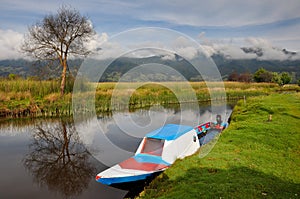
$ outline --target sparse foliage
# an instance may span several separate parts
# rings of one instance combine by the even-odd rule
[[[234,71],[229,75],[228,80],[231,81],[238,81],[239,77],[239,74],[235,71]]]
[[[86,56],[90,52],[84,44],[91,39],[95,32],[91,23],[87,17],[81,15],[77,10],[63,6],[58,10],[56,14],[53,14],[45,16],[42,21],[38,22],[34,25],[28,28],[28,33],[25,38],[25,41],[22,46],[22,50],[29,55],[40,60],[59,60],[62,70],[60,91],[63,96],[66,82],[67,65],[67,61],[70,55],[77,56]]]
[[[240,74],[238,80],[241,82],[247,82],[248,83],[252,81],[252,74],[248,72]]]
[[[247,72],[240,74],[239,74],[234,71],[234,72],[231,73],[228,78],[229,81],[233,81],[246,82],[248,83],[252,81],[253,77],[253,75],[251,73]]]

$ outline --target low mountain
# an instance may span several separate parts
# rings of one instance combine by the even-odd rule
[[[251,53],[256,55],[258,57],[251,59],[233,59],[221,53],[216,53],[211,56],[218,68],[223,78],[226,79],[232,72],[241,73],[248,72],[253,73],[257,70],[262,67],[269,71],[280,72],[289,72],[294,78],[294,80],[300,79],[300,59],[295,59],[295,57],[300,57],[296,52],[292,52],[285,49],[279,51],[283,54],[287,55],[287,59],[277,60],[264,59],[264,49],[258,48],[241,48],[244,53]],[[201,80],[201,78],[196,70],[189,62],[178,55],[174,54],[173,58],[166,59],[164,56],[154,56],[141,58],[123,57],[114,60],[106,70],[99,81],[117,81],[121,76],[137,66],[149,63],[153,63],[165,65],[171,67],[178,72],[188,80]],[[60,78],[61,68],[58,62],[34,61],[30,61],[22,59],[18,59],[16,60],[4,60],[0,61],[0,76],[5,77],[12,73],[26,78],[32,76],[37,76],[41,79]],[[165,71],[161,74],[158,72],[152,71],[148,71],[146,75],[149,81],[157,81],[178,80],[178,77],[172,73],[172,74]],[[69,71],[75,76],[83,60],[78,59],[68,61]],[[139,77],[138,74],[132,76],[132,82],[146,77]]]

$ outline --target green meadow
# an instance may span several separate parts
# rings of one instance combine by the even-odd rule
[[[238,102],[233,111],[230,125],[221,135],[215,146],[207,156],[200,158],[198,154],[208,146],[204,145],[197,154],[175,162],[172,166],[159,176],[140,194],[139,198],[299,198],[300,194],[300,128],[299,124],[300,118],[300,93],[289,94],[284,93],[282,94],[272,94],[268,96],[258,96],[246,100],[246,103],[242,100]],[[268,121],[271,114],[272,120]]]

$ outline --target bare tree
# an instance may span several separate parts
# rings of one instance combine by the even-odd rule
[[[90,21],[87,17],[83,16],[76,10],[72,8],[67,8],[66,6],[62,6],[57,12],[58,13],[45,16],[42,21],[40,21],[33,25],[28,28],[28,34],[26,34],[24,42],[22,46],[22,50],[29,55],[35,58],[45,60],[56,60],[58,59],[62,68],[61,81],[61,85],[60,90],[62,96],[64,93],[66,81],[67,67],[67,62],[69,55],[78,56],[87,56],[90,52],[83,43],[88,42],[95,33],[92,25]]]

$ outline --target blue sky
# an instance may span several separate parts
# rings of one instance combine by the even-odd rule
[[[69,5],[80,11],[83,15],[87,15],[93,23],[98,34],[104,33],[110,36],[125,30],[140,27],[146,27],[151,26],[174,29],[183,33],[197,40],[198,42],[211,45],[212,43],[231,44],[242,46],[247,45],[252,45],[258,41],[263,41],[262,43],[294,51],[300,51],[300,0],[254,0],[250,1],[230,0],[213,0],[209,1],[195,0],[175,0],[171,1],[153,0],[149,1],[143,0],[122,1],[118,0],[88,0],[84,1],[74,0],[54,0],[50,1],[40,0],[1,0],[0,17],[0,58],[10,57],[17,53],[17,45],[29,26],[41,19],[47,14],[55,13],[62,4]]]

